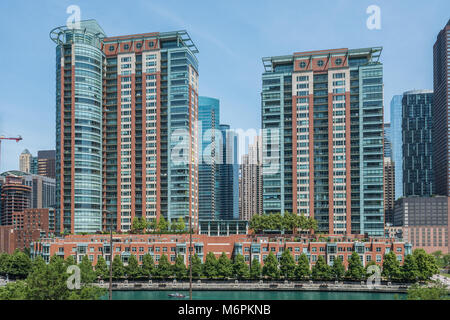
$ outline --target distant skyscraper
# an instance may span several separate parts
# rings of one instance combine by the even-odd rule
[[[392,138],[390,123],[385,123],[384,126],[384,157],[387,158],[391,158],[392,156],[392,146],[391,142]]]
[[[432,147],[433,149],[432,136],[432,115],[433,91],[429,90],[415,90],[404,93],[402,101],[403,110],[402,111],[403,117],[402,126],[403,148],[403,192],[404,196],[429,196],[433,194]]]
[[[219,215],[218,219],[226,220],[239,219],[239,173],[238,150],[238,135],[232,130],[230,130],[230,125],[220,124],[220,130],[222,134],[221,140],[221,146],[219,147],[221,151],[218,168],[219,176],[218,191]]]
[[[40,150],[42,151],[38,151],[37,160],[38,170],[37,174],[55,179],[56,170],[55,165],[56,155],[56,151],[54,150]]]
[[[395,200],[403,196],[403,162],[402,139],[402,95],[395,95],[392,99],[390,105],[390,109],[391,119],[390,126],[391,142],[392,158],[395,168]]]
[[[57,28],[50,33],[57,46],[56,54],[57,76],[57,163],[56,170],[57,186],[56,229],[66,230],[70,232],[94,232],[109,228],[110,222],[116,230],[129,231],[134,218],[141,217],[150,221],[159,220],[161,215],[171,222],[181,218],[188,222],[192,217],[192,225],[197,230],[198,206],[198,144],[198,62],[196,57],[197,49],[186,31],[159,32],[111,37],[107,37],[95,20],[82,21],[80,29]]]
[[[32,156],[28,149],[26,149],[20,154],[19,159],[19,170],[26,173],[30,173],[31,170]]]
[[[384,205],[385,219],[385,223],[389,223],[393,226],[393,220],[395,200],[395,168],[391,158],[385,156],[384,161]]]
[[[450,196],[450,111],[449,113],[450,105],[450,50],[450,19],[446,25],[439,33],[436,41],[433,47],[433,67],[434,101],[432,114],[433,120],[433,162],[435,194]]]
[[[34,156],[32,156],[31,159],[30,170],[30,174],[38,175],[38,157]],[[55,179],[55,176],[52,178]]]
[[[220,136],[220,117],[219,100],[214,98],[199,96],[199,121],[201,121],[201,130],[199,130],[199,142],[201,138],[201,147],[199,167],[199,219],[214,219],[219,217],[219,208],[220,204],[216,198],[219,194],[218,191],[218,166],[216,160],[218,156],[216,146],[219,142],[218,133]]]
[[[254,214],[262,214],[262,141],[261,136],[256,136],[253,143],[248,146],[248,154],[243,155],[240,167],[239,203],[239,208],[240,220],[250,220]]]
[[[383,175],[383,67],[379,59],[382,47],[360,49],[340,49],[302,52],[291,55],[263,58],[265,70],[262,76],[263,178],[263,211],[267,213],[288,211],[313,217],[318,221],[319,231],[334,234],[367,234],[371,236],[382,236],[384,232]]]

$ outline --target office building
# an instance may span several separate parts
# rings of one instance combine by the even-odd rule
[[[195,55],[198,51],[186,31],[148,33],[113,37],[108,37],[94,19],[80,22],[80,29],[56,28],[51,33],[51,37],[57,45],[56,53],[57,77],[57,130],[56,171],[57,187],[56,230],[73,232],[94,232],[109,228],[110,223],[117,230],[129,231],[134,217],[143,217],[149,221],[158,220],[161,214],[169,221],[192,218],[193,227],[197,227],[198,205],[198,142],[198,62]]]
[[[432,124],[433,122],[432,140],[434,143],[433,148],[433,166],[435,194],[450,196],[450,152],[449,148],[450,142],[450,111],[450,98],[449,94],[450,88],[449,75],[450,67],[450,19],[446,25],[439,33],[433,48],[433,71],[434,99],[432,111]]]
[[[384,218],[385,224],[393,225],[393,216],[395,200],[395,167],[393,162],[391,158],[384,157]]]
[[[199,131],[199,142],[201,142],[201,148],[199,148],[199,179],[199,219],[214,219],[220,216],[219,208],[220,204],[216,198],[219,194],[218,165],[217,160],[219,155],[216,146],[219,145],[220,134],[220,115],[219,100],[214,98],[199,96],[199,120],[201,128]]]
[[[392,142],[392,136],[391,127],[390,123],[385,123],[384,126],[384,157],[387,158],[392,158],[392,145],[391,140]]]
[[[449,227],[450,213],[450,197],[442,196],[434,197],[411,197],[399,199],[395,202],[394,226],[398,227],[402,227],[402,236],[404,240],[411,243],[414,248],[422,248],[429,253],[440,250],[444,253],[450,253],[449,238],[450,231]]]
[[[256,136],[252,144],[249,144],[248,149],[248,154],[244,154],[241,161],[240,168],[239,202],[239,219],[249,221],[254,214],[262,214],[262,140],[261,136]]]
[[[217,199],[219,215],[216,219],[226,220],[239,219],[239,173],[238,150],[238,135],[232,130],[231,130],[229,125],[221,124],[219,127],[221,134],[221,140],[218,146],[219,152],[220,152],[218,170],[219,179],[218,186],[218,195]]]
[[[32,156],[28,149],[25,149],[19,156],[19,170],[28,173],[32,172],[31,171]]]
[[[290,211],[317,219],[319,231],[332,234],[367,234],[371,236],[382,236],[384,232],[383,175],[383,67],[379,59],[382,47],[360,49],[341,49],[301,52],[290,55],[262,58],[265,70],[262,76],[263,180],[263,212],[269,213]]]
[[[402,109],[403,118],[402,122],[403,160],[403,194],[405,197],[412,196],[429,196],[433,194],[433,183],[432,158],[433,154],[432,129],[432,116],[433,92],[430,90],[416,90],[404,92],[402,102]]]
[[[37,161],[38,170],[37,173],[39,175],[44,176],[55,179],[56,170],[55,166],[56,156],[56,151],[54,150],[40,150],[39,152],[38,150]]]
[[[402,95],[394,95],[390,103],[390,115],[391,119],[390,126],[392,159],[394,164],[395,178],[395,200],[403,196],[403,161],[402,138]]]

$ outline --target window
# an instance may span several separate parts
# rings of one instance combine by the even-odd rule
[[[320,67],[324,65],[324,61],[323,60],[319,60],[317,63],[318,66]]]
[[[136,46],[137,49],[141,49],[142,45],[142,43],[137,43]]]
[[[337,58],[335,61],[336,66],[337,65],[341,65],[342,63],[342,59],[341,58]]]
[[[306,67],[306,63],[303,61],[299,63],[299,67],[303,69],[304,68]]]
[[[109,46],[109,51],[112,52],[110,51],[114,51],[114,46],[112,45]]]
[[[129,45],[128,44],[124,44],[124,50],[128,50],[129,49]]]

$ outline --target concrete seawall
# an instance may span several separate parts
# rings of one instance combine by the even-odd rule
[[[377,286],[368,286],[366,281],[349,283],[329,281],[330,282],[316,281],[245,281],[216,281],[194,280],[192,286],[193,290],[200,291],[288,291],[324,291],[347,292],[374,292],[397,293],[406,293],[409,286],[408,284],[396,284],[388,283]],[[113,282],[113,290],[119,290],[130,291],[134,290],[151,291],[159,290],[176,291],[184,291],[189,290],[189,281],[171,281],[163,282],[162,281],[141,281],[131,282],[133,281]],[[103,288],[109,288],[109,283],[106,281],[95,284]]]

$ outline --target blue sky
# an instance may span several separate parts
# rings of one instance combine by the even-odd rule
[[[55,45],[49,38],[49,31],[53,28],[65,24],[68,16],[66,9],[70,4],[80,5],[82,19],[96,19],[109,36],[148,32],[186,29],[199,49],[200,94],[219,98],[221,103],[221,122],[228,124],[233,128],[260,128],[260,98],[262,65],[261,58],[265,56],[290,54],[294,52],[335,48],[354,48],[374,46],[383,46],[381,60],[384,64],[385,119],[389,122],[389,103],[392,96],[411,89],[432,88],[432,47],[438,33],[450,17],[450,0],[435,1],[317,0],[312,1],[294,0],[263,1],[243,0],[234,1],[192,0],[188,1],[174,0],[83,1],[69,0],[38,1],[4,0],[0,2],[0,34],[2,41],[0,53],[0,135],[22,135],[22,142],[2,142],[0,172],[18,168],[18,156],[23,149],[27,148],[35,155],[39,149],[55,149]],[[366,26],[367,15],[366,8],[373,3],[381,8],[381,30],[369,30]]]

